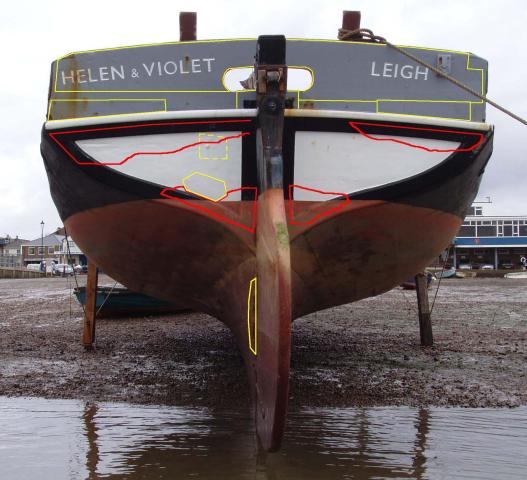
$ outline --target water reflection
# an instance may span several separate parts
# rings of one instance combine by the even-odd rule
[[[94,419],[98,409],[97,404],[93,403],[87,403],[85,407],[83,418],[85,427],[87,443],[86,466],[89,474],[87,479],[91,480],[97,478],[97,467],[99,460],[99,453],[97,440],[98,440],[97,428]]]
[[[413,469],[413,474],[416,479],[421,479],[425,478],[426,468],[426,441],[429,430],[429,411],[421,407],[418,411],[417,417],[415,422],[416,430],[416,438],[414,444]]]
[[[0,397],[0,478],[5,479],[159,479],[178,479],[182,478],[278,480],[406,478],[416,479],[437,478],[520,478],[527,469],[527,407],[511,410],[382,408],[356,409],[306,409],[290,412],[283,449],[275,454],[259,453],[255,445],[253,424],[248,412],[229,412],[198,408],[135,406],[125,404],[93,403]]]

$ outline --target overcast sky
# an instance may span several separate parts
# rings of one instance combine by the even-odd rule
[[[1,128],[0,137],[0,236],[7,234],[32,239],[40,236],[40,222],[44,219],[46,232],[50,232],[62,224],[51,199],[39,148],[41,127],[45,117],[51,61],[68,52],[137,44],[175,41],[179,39],[178,12],[183,11],[198,11],[198,39],[255,37],[261,34],[284,34],[289,37],[322,38],[334,39],[341,24],[342,10],[362,10],[362,25],[385,37],[393,43],[469,51],[489,61],[489,97],[511,109],[523,117],[527,117],[527,53],[527,0],[449,0],[435,1],[423,0],[287,1],[266,0],[262,2],[238,1],[172,1],[150,0],[144,2],[97,0],[82,2],[21,0],[3,2],[0,17],[0,47],[2,66],[0,81]],[[487,120],[496,126],[494,151],[480,190],[480,198],[491,196],[493,203],[484,212],[488,214],[527,214],[526,178],[527,129],[488,105]]]

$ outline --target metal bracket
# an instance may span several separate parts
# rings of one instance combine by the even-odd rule
[[[258,115],[257,156],[258,187],[260,192],[275,188],[283,188],[283,170],[282,143],[284,120],[285,97],[287,90],[287,66],[285,62],[286,42],[284,36],[262,36],[258,38],[255,68]]]
[[[437,57],[436,63],[436,67],[446,74],[450,74],[451,72],[451,66],[452,58],[450,54],[438,54]]]

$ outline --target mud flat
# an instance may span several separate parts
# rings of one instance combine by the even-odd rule
[[[378,297],[316,313],[294,322],[290,404],[300,406],[341,406],[418,405],[484,407],[527,405],[527,281],[496,278],[443,280],[433,309],[434,347],[420,348],[415,293],[396,289]],[[80,344],[82,310],[70,293],[74,280],[61,278],[0,280],[0,395],[83,399],[95,401],[124,401],[151,404],[243,407],[249,403],[244,367],[230,332],[217,320],[199,313],[125,319],[105,319],[97,321],[97,351],[87,353]],[[430,303],[435,295],[436,282],[430,292]],[[103,276],[101,283],[114,284]]]

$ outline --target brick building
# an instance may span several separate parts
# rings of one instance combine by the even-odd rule
[[[60,254],[62,242],[64,236],[53,233],[40,238],[24,243],[21,247],[21,253],[23,266],[34,263],[40,263],[43,259],[48,263],[52,261],[56,263],[60,263]]]
[[[22,244],[27,243],[29,240],[17,238],[19,237],[17,236],[14,238],[8,235],[5,237],[0,237],[0,267],[13,267],[15,268],[23,266],[22,257]]]

